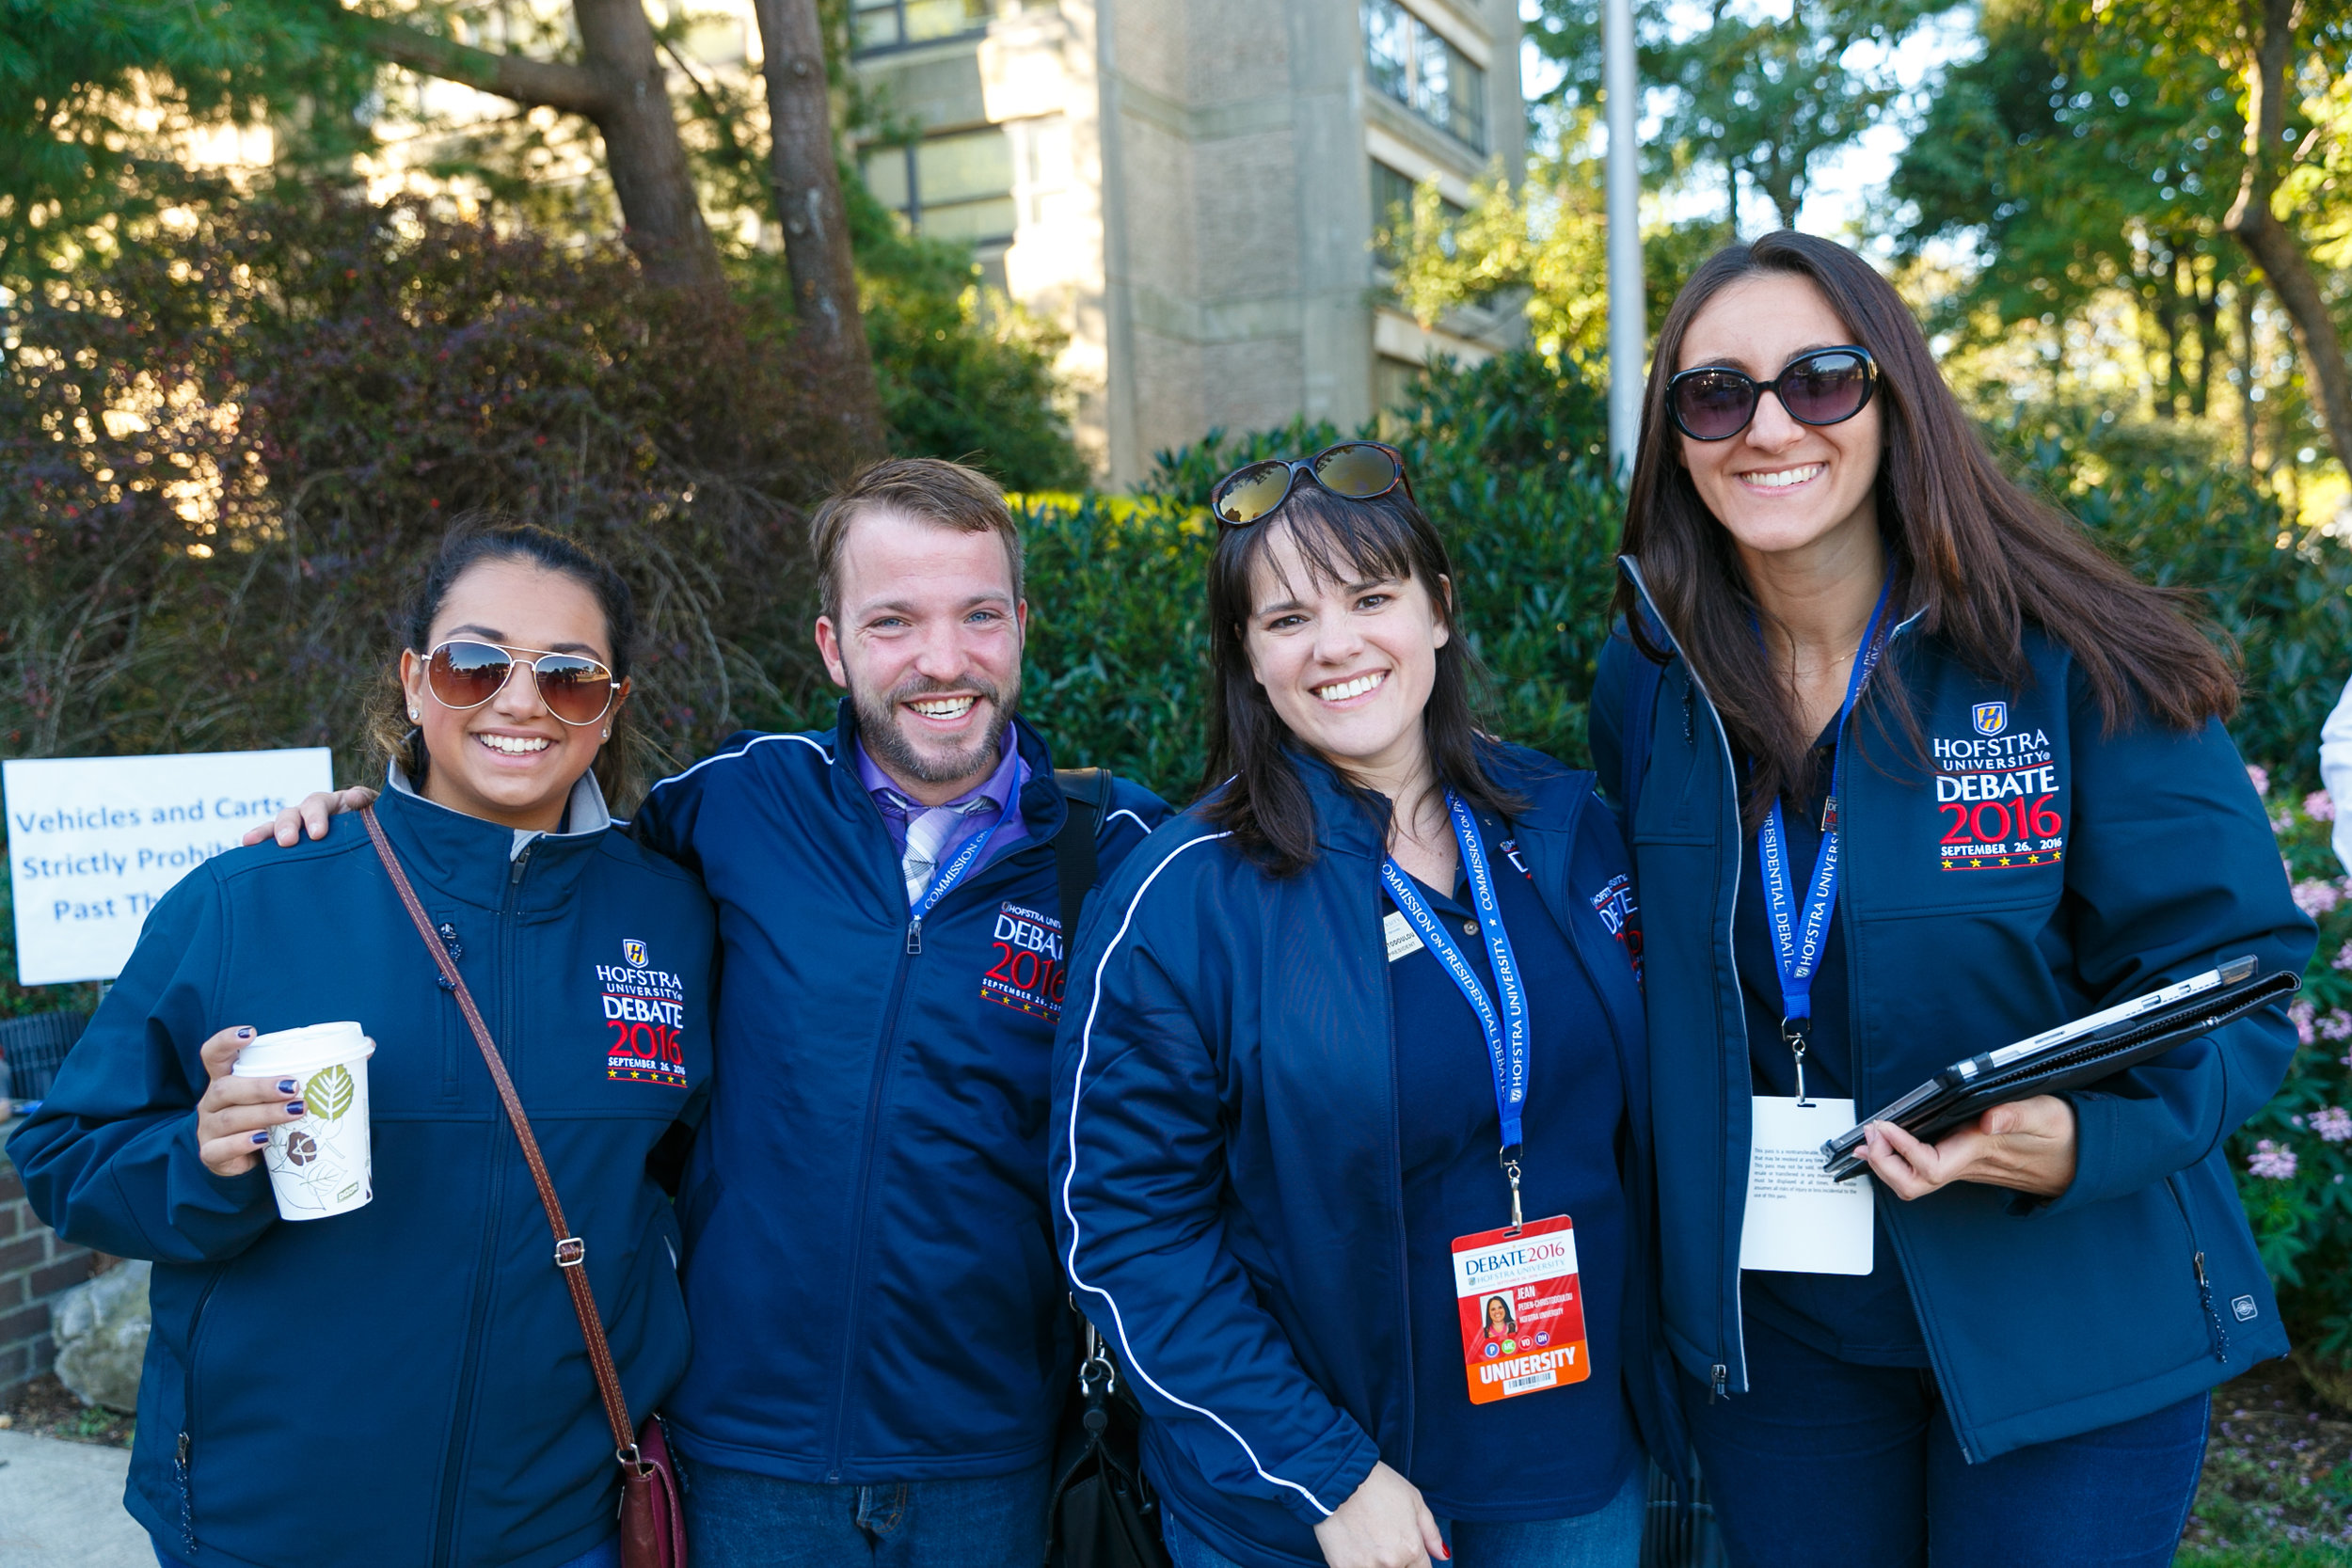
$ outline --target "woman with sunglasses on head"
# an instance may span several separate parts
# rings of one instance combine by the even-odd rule
[[[1207,795],[1139,849],[1094,898],[1077,939],[1057,1045],[1054,1188],[1064,1264],[1145,1412],[1144,1462],[1166,1504],[1166,1540],[1178,1568],[1404,1568],[1448,1557],[1485,1568],[1633,1563],[1642,1529],[1645,1440],[1671,1392],[1651,1324],[1641,1005],[1618,830],[1585,775],[1480,734],[1470,706],[1474,660],[1456,626],[1448,558],[1390,449],[1363,442],[1238,470],[1212,494],[1222,529],[1208,573],[1215,685]]]
[[[1862,259],[1827,241],[1787,231],[1716,254],[1682,290],[1659,337],[1626,518],[1619,615],[1592,706],[1593,748],[1605,785],[1622,792],[1644,906],[1666,1333],[1678,1356],[1692,1440],[1735,1563],[2168,1563],[2198,1485],[2210,1388],[2286,1345],[2224,1154],[2224,1140],[2278,1085],[2297,1041],[2285,1016],[2269,1006],[2089,1088],[2000,1104],[1931,1143],[1875,1120],[1863,1148],[1871,1178],[1827,1194],[1751,1197],[1751,1170],[1820,1181],[1820,1143],[1954,1064],[2251,954],[2264,971],[2301,972],[2313,930],[2293,904],[2261,805],[2221,721],[2236,705],[2233,674],[2170,595],[2134,581],[2064,516],[2005,479],[1973,432],[1897,293]]]
[[[617,1568],[615,1435],[564,1271],[584,1275],[631,1423],[649,1414],[685,1369],[689,1332],[676,1275],[678,1227],[647,1162],[706,1087],[712,915],[695,883],[614,830],[604,793],[621,779],[634,616],[626,582],[580,546],[532,526],[480,525],[451,535],[417,593],[374,730],[390,782],[371,814],[341,816],[322,842],[222,853],[188,874],[149,914],[135,950],[40,1107],[9,1142],[35,1211],[72,1242],[153,1262],[152,1315],[126,1501],[164,1563]],[[361,1207],[294,1222],[273,1199],[271,1132],[353,1112],[315,1078],[230,1076],[256,1035],[354,1019],[374,1042],[365,1068],[373,1194]],[[487,1027],[526,1113],[575,1245],[561,1248],[485,1060],[370,830],[377,827]]]

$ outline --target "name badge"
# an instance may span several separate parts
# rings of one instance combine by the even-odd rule
[[[1412,953],[1422,950],[1425,945],[1402,912],[1391,911],[1385,918],[1383,925],[1388,961],[1392,963]]]
[[[1565,1215],[1529,1222],[1513,1236],[1506,1227],[1455,1239],[1452,1248],[1470,1399],[1474,1403],[1487,1403],[1578,1383],[1591,1376],[1571,1222]]]
[[[1753,1137],[1740,1262],[1743,1270],[1860,1275],[1872,1272],[1874,1189],[1867,1175],[1843,1183],[1832,1180],[1824,1170],[1821,1144],[1856,1125],[1852,1100],[1820,1098],[1804,1103],[1793,1098],[1754,1097]]]

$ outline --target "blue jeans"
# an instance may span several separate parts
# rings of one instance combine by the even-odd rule
[[[860,1485],[798,1482],[692,1462],[679,1464],[693,1568],[834,1568],[866,1562],[880,1568],[1035,1568],[1043,1560],[1051,1471],[1048,1463],[1005,1476]]]
[[[1930,1371],[1842,1363],[1750,1317],[1745,1329],[1752,1393],[1709,1402],[1697,1380],[1684,1379],[1683,1402],[1705,1481],[1734,1568],[1809,1568],[1828,1562],[1899,1568],[1923,1563],[2001,1564],[2003,1568],[2162,1568],[2171,1560],[2196,1492],[2202,1462],[2210,1401],[2203,1394],[2137,1419],[2009,1452],[1980,1464],[1965,1463]]]
[[[1492,1523],[1438,1520],[1457,1568],[1633,1568],[1639,1558],[1646,1507],[1647,1465],[1637,1462],[1633,1475],[1613,1499],[1590,1513],[1548,1521]],[[1163,1536],[1175,1568],[1239,1568],[1233,1561],[1201,1541],[1170,1513],[1165,1517]]]
[[[620,1568],[621,1562],[617,1535],[559,1568]],[[154,1550],[160,1568],[193,1568],[183,1560],[169,1554],[158,1544],[154,1544]]]

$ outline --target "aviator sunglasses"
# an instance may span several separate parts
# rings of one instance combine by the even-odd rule
[[[1335,444],[1303,460],[1269,459],[1246,465],[1224,477],[1211,492],[1211,509],[1221,523],[1236,528],[1251,525],[1281,507],[1303,474],[1327,492],[1345,499],[1367,500],[1385,496],[1401,486],[1412,497],[1400,451],[1378,442],[1352,441]]]
[[[1667,408],[1677,429],[1692,439],[1708,442],[1728,439],[1743,431],[1753,420],[1764,392],[1774,393],[1790,418],[1806,425],[1830,426],[1853,418],[1867,404],[1878,382],[1878,368],[1867,349],[1850,345],[1816,349],[1792,358],[1773,380],[1759,382],[1740,371],[1725,366],[1702,366],[1681,372],[1669,380],[1666,396]]]
[[[596,723],[612,706],[616,686],[612,671],[598,661],[581,656],[528,649],[509,649],[477,640],[458,639],[437,644],[427,657],[427,688],[445,707],[462,711],[484,705],[506,687],[517,663],[532,670],[540,700],[552,715],[566,725],[581,727]]]

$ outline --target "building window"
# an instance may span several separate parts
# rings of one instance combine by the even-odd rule
[[[991,0],[852,0],[852,53],[861,54],[952,38],[986,27],[993,7]]]
[[[1418,115],[1482,153],[1487,150],[1486,71],[1396,0],[1361,0],[1368,77],[1375,89],[1413,110]]]
[[[1373,227],[1378,243],[1375,254],[1381,264],[1392,268],[1399,264],[1399,242],[1410,234],[1417,182],[1376,159],[1371,161]],[[1438,245],[1449,258],[1454,252],[1455,224],[1467,214],[1464,208],[1441,196]]]
[[[940,239],[977,244],[1009,242],[1015,232],[1014,171],[1011,145],[1003,127],[992,126],[978,130],[929,136],[912,145],[873,148],[863,154],[862,166],[867,187],[880,201],[900,214],[914,231]]]

